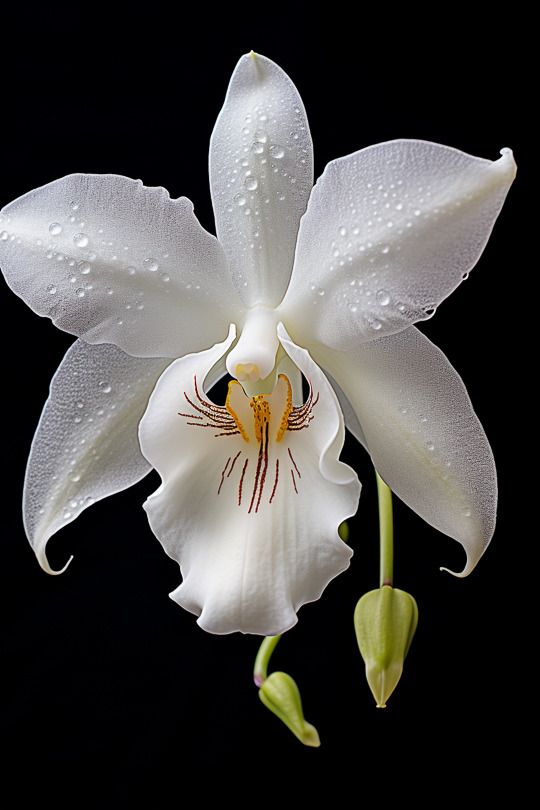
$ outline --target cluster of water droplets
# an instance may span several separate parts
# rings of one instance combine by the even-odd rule
[[[394,297],[391,292],[393,277],[401,273],[400,256],[408,241],[422,238],[422,224],[435,221],[447,211],[444,205],[432,206],[432,189],[420,185],[409,192],[400,178],[386,184],[367,182],[364,187],[364,195],[349,199],[348,210],[343,212],[343,222],[338,225],[329,246],[329,256],[323,273],[324,285],[314,280],[309,283],[313,304],[317,305],[326,294],[331,295],[337,304],[347,308],[351,315],[361,318],[368,331],[381,331],[386,321],[407,322],[431,318],[436,310],[435,303],[427,302],[421,308],[407,296]],[[462,204],[458,200],[454,205],[458,207]]]

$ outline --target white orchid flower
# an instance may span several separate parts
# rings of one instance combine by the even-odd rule
[[[0,256],[7,283],[33,310],[78,337],[58,369],[32,445],[25,482],[24,518],[27,534],[43,568],[53,574],[46,558],[46,541],[92,503],[133,484],[154,466],[163,482],[145,504],[152,529],[169,555],[179,562],[183,579],[171,598],[196,615],[202,628],[215,633],[244,632],[275,635],[292,627],[300,605],[318,598],[329,581],[348,567],[352,551],[338,536],[338,525],[356,511],[361,486],[354,471],[339,460],[346,425],[370,453],[376,468],[392,490],[427,522],[462,543],[468,558],[460,577],[471,572],[492,536],[496,505],[496,475],[491,450],[461,380],[446,358],[413,324],[428,317],[467,275],[481,254],[516,171],[510,149],[493,163],[445,146],[414,140],[397,140],[372,146],[330,163],[314,187],[312,143],[303,104],[290,78],[271,60],[251,53],[239,59],[210,144],[210,179],[218,239],[206,232],[194,217],[192,202],[122,176],[73,174],[32,191],[4,207],[0,219]],[[227,371],[233,377],[224,406],[210,400],[207,391]],[[302,397],[301,376],[309,383],[309,395]]]

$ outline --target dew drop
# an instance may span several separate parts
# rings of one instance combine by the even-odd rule
[[[235,195],[234,200],[237,205],[241,207],[245,205],[247,201],[247,198],[242,194],[239,194]]]
[[[89,239],[87,235],[83,233],[78,233],[73,236],[73,241],[76,246],[80,248],[83,248],[87,246],[89,242]]]
[[[80,481],[81,477],[79,474],[77,474],[72,477],[72,481],[76,483]]]
[[[370,324],[371,328],[377,331],[381,329],[382,327],[382,323],[377,319],[371,319]]]
[[[90,273],[91,269],[91,265],[87,262],[80,262],[78,266],[79,272],[83,275],[87,275]]]
[[[254,140],[256,143],[260,143],[264,144],[266,143],[268,139],[267,135],[264,131],[259,129],[255,131],[254,136]],[[260,120],[266,120],[264,119],[260,118],[262,119]]]
[[[465,517],[470,517],[471,515],[471,510],[469,509],[465,509],[463,513]]]
[[[55,236],[59,235],[62,231],[62,227],[59,223],[55,222],[54,222],[49,225],[49,233],[54,236]]]
[[[100,389],[103,393],[110,393],[112,389],[110,384],[109,383],[104,381],[100,381],[98,385]]]
[[[376,297],[378,303],[382,306],[387,306],[390,302],[390,297],[387,291],[382,289],[377,292]]]
[[[427,442],[426,445],[427,448],[430,452],[434,450],[435,447],[433,443],[431,442]]]
[[[415,211],[414,209],[414,217],[415,215],[417,217],[421,215],[421,211],[420,209],[416,209]]]
[[[469,277],[469,272],[466,272],[462,274],[462,280],[467,280]]]
[[[77,425],[78,424],[82,421],[82,417],[78,416],[74,417],[74,421]]]
[[[170,281],[170,276],[166,273],[161,273],[161,279],[166,283]]]
[[[71,512],[67,511],[65,513],[64,511],[63,518],[64,520],[68,520],[70,519],[72,515]]]
[[[286,198],[284,193],[280,192],[278,192],[277,196],[279,201],[284,201],[285,199]]]
[[[340,236],[345,237],[347,233],[347,229],[343,226],[342,225],[339,229],[339,232]]]
[[[136,306],[137,310],[138,310],[142,311],[144,308],[144,304],[142,303],[138,303]]]
[[[403,209],[403,205],[402,203],[398,203],[395,205],[395,209],[399,211],[401,211]]]
[[[0,232],[0,240],[3,241],[7,241],[9,237],[9,235],[7,231],[4,230]]]
[[[386,245],[381,249],[381,253],[384,254],[388,254],[390,250],[390,247],[387,245]]]
[[[83,402],[79,400],[80,401],[76,401],[76,407],[80,409],[82,409],[84,407],[84,403]]]
[[[51,295],[52,295],[56,294],[57,290],[56,286],[52,284],[51,284],[47,286],[47,292]]]
[[[285,154],[285,150],[281,146],[277,144],[273,144],[269,150],[270,155],[275,159],[282,159]]]
[[[73,201],[70,203],[71,210],[76,211],[79,209],[79,205],[77,202]]]
[[[82,298],[85,296],[85,290],[82,288],[78,288],[76,291],[76,293],[77,297]]]
[[[244,183],[245,187],[250,191],[252,191],[256,190],[258,186],[258,182],[256,178],[250,175],[245,178]]]
[[[406,311],[406,307],[403,303],[397,305],[397,309],[402,313]]]
[[[135,275],[136,271],[136,268],[131,266],[127,268],[127,270],[128,274],[132,276]]]
[[[143,264],[146,269],[151,272],[154,272],[158,270],[159,266],[158,262],[153,258],[152,259],[151,257],[144,260]]]
[[[252,143],[251,150],[254,154],[262,154],[264,151],[264,144],[260,142],[256,141]]]

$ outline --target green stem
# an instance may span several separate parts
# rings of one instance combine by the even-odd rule
[[[379,507],[380,537],[380,587],[387,585],[392,586],[393,580],[393,525],[392,492],[376,471]]]
[[[276,635],[274,636],[269,636],[264,639],[259,649],[255,662],[253,675],[255,684],[260,687],[267,678],[267,670],[272,653],[280,639],[282,635]]]

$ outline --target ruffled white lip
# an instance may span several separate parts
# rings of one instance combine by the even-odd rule
[[[162,476],[162,485],[144,504],[152,529],[169,554],[180,563],[183,582],[170,596],[199,617],[198,623],[210,633],[242,632],[272,635],[286,631],[297,621],[296,613],[301,604],[318,599],[328,582],[347,567],[352,551],[337,535],[338,524],[356,512],[360,486],[354,471],[338,460],[345,435],[340,409],[332,389],[307,352],[294,345],[281,325],[278,332],[282,347],[310,382],[312,393],[304,405],[294,408],[286,376],[280,376],[273,393],[249,399],[233,381],[225,408],[216,406],[204,397],[202,383],[208,369],[227,351],[233,336],[209,350],[174,362],[159,380],[140,425],[141,451]]]

